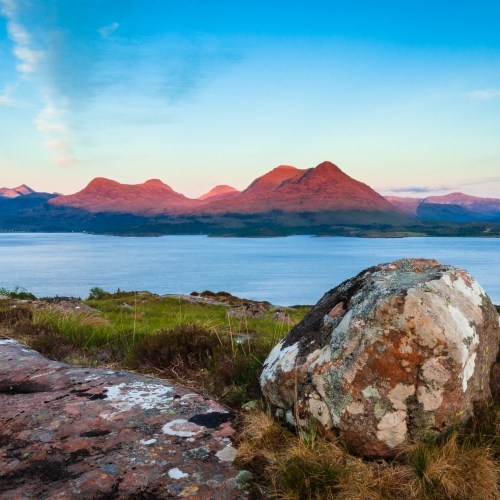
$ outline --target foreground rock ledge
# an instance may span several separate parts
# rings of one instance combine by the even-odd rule
[[[328,292],[305,317],[273,350],[265,362],[261,378],[261,387],[270,404],[284,412],[291,423],[305,425],[308,417],[315,418],[322,432],[337,432],[350,447],[367,456],[386,456],[395,454],[400,446],[445,430],[468,419],[473,411],[473,402],[490,396],[489,377],[498,349],[500,334],[498,313],[482,288],[466,271],[442,264],[434,260],[407,259],[370,268]]]
[[[186,497],[201,499],[245,499],[245,494],[238,488],[237,471],[232,463],[236,453],[229,438],[235,432],[231,426],[231,415],[219,404],[200,395],[161,380],[130,373],[76,367],[48,360],[34,351],[12,340],[0,339],[0,499],[50,498],[115,499],[135,498],[154,499]]]

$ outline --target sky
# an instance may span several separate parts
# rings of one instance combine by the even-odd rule
[[[500,3],[476,1],[312,1],[143,0],[0,0],[0,187],[14,187],[24,183],[38,191],[75,193],[97,176],[132,184],[156,177],[188,196],[197,197],[220,183],[243,189],[255,178],[281,164],[307,169],[329,159],[346,173],[385,194],[422,197],[460,191],[477,196],[500,197]]]

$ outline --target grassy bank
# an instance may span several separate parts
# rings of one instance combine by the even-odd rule
[[[397,457],[390,460],[367,461],[350,453],[340,441],[321,437],[312,423],[307,430],[296,433],[287,423],[275,419],[262,401],[258,381],[262,364],[270,351],[292,326],[288,322],[272,319],[276,311],[266,303],[249,304],[262,316],[257,318],[227,316],[228,309],[241,306],[243,301],[227,294],[203,294],[216,303],[193,303],[179,298],[161,297],[149,293],[121,292],[106,294],[96,288],[91,299],[63,310],[61,300],[24,301],[16,290],[17,298],[0,300],[0,333],[22,341],[50,358],[75,364],[128,369],[168,379],[221,400],[237,414],[237,466],[253,472],[254,482],[250,489],[250,498],[273,498],[286,500],[319,499],[344,499],[387,500],[406,499],[439,500],[500,499],[500,407],[487,403],[476,406],[475,416],[466,429],[452,430],[439,440],[420,443],[401,449]],[[293,322],[299,322],[309,308],[303,306],[283,310]]]
[[[19,339],[49,358],[74,364],[97,366],[116,366],[170,379],[216,397],[230,405],[237,406],[259,397],[258,376],[263,362],[272,348],[290,330],[290,324],[272,319],[276,310],[266,303],[254,303],[262,318],[227,317],[228,309],[248,303],[227,294],[206,296],[217,302],[224,301],[229,304],[191,303],[180,298],[161,297],[145,292],[119,292],[112,294],[105,294],[83,302],[90,310],[60,310],[57,301],[50,301],[13,304],[9,299],[0,302],[0,316],[11,337]],[[307,311],[308,306],[283,310],[292,322],[298,322]]]

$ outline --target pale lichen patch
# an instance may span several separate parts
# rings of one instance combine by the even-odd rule
[[[406,399],[411,396],[415,393],[415,385],[407,385],[399,383],[389,392],[387,396],[396,410],[406,410]]]
[[[377,426],[377,438],[382,441],[391,449],[392,449],[404,442],[407,434],[406,411],[399,410],[395,412],[385,414]]]
[[[372,386],[368,386],[362,391],[362,395],[367,399],[379,399],[380,395],[377,389],[378,388],[376,388]]]

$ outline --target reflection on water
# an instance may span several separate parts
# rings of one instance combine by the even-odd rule
[[[399,239],[315,238],[304,236],[266,239],[210,238],[203,236],[169,236],[158,238],[125,238],[79,234],[22,234],[0,234],[0,287],[23,287],[38,296],[70,295],[86,297],[91,286],[99,286],[107,290],[147,290],[160,294],[209,290],[217,291],[224,290],[238,296],[269,301],[275,304],[286,305],[315,303],[326,291],[371,265],[407,257],[434,258],[442,262],[467,269],[480,283],[496,304],[500,303],[500,239],[474,238],[415,238]]]

